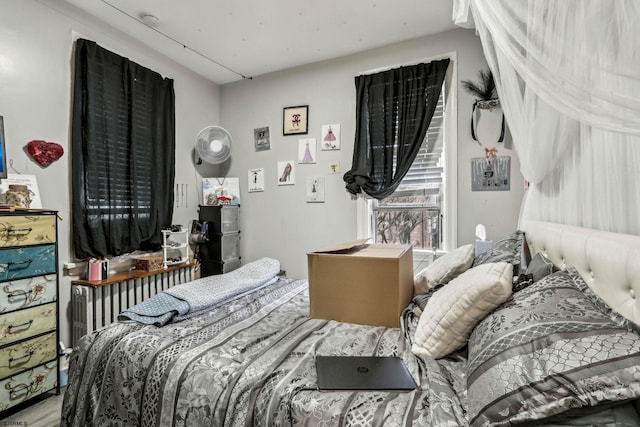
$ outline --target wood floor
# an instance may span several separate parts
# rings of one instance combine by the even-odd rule
[[[52,394],[38,402],[20,411],[5,418],[0,421],[0,426],[9,426],[14,425],[18,426],[39,427],[59,427],[60,423],[60,417],[64,392],[64,388],[59,395]]]

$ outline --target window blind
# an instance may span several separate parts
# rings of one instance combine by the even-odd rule
[[[109,215],[117,217],[133,210],[144,216],[148,215],[152,205],[151,177],[148,171],[153,170],[152,157],[148,155],[152,150],[152,117],[147,82],[143,79],[133,78],[134,83],[129,94],[123,92],[120,87],[120,82],[108,77],[122,73],[121,64],[107,63],[107,67],[88,70],[88,78],[98,83],[98,89],[91,92],[96,101],[89,104],[88,114],[104,118],[95,122],[94,133],[89,139],[91,154],[96,157],[96,172],[87,175],[88,192],[87,209],[89,215]],[[131,182],[137,183],[132,187]]]
[[[394,193],[391,197],[395,198],[405,196],[419,195],[436,196],[429,198],[431,204],[437,204],[441,188],[443,184],[444,166],[444,140],[443,136],[444,128],[445,97],[443,88],[440,93],[434,114],[431,122],[419,151],[409,170]],[[385,199],[379,203],[379,207],[385,205]],[[394,167],[396,160],[394,156]]]

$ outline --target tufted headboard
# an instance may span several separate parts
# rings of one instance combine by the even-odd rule
[[[609,232],[554,223],[528,220],[519,227],[524,231],[532,256],[539,252],[543,253],[557,266],[563,269],[569,264],[575,267],[593,291],[615,310],[635,323],[640,325],[640,236]]]

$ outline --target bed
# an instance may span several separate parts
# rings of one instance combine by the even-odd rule
[[[159,304],[145,307],[130,317],[85,336],[73,352],[62,412],[62,426],[237,426],[241,425],[370,426],[566,425],[640,425],[634,402],[640,395],[640,339],[636,326],[640,321],[640,310],[634,294],[640,291],[640,237],[532,221],[498,242],[482,256],[469,255],[468,247],[453,251],[421,276],[416,276],[416,296],[401,314],[401,328],[385,328],[309,318],[307,281],[260,273],[237,286],[210,305],[202,303],[197,309],[173,310],[169,317],[155,318]],[[401,357],[419,386],[412,392],[363,391],[319,391],[316,386],[315,355],[372,355]],[[493,284],[481,292],[471,291],[491,274],[498,278],[499,291]],[[261,270],[266,263],[274,273],[278,262],[267,258],[248,264]],[[186,289],[213,285],[204,278],[184,285]],[[136,315],[149,315],[152,319],[129,320]],[[420,279],[432,281],[428,286],[417,286]],[[225,274],[213,280],[226,280]]]

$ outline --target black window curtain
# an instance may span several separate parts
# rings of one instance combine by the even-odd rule
[[[175,163],[175,99],[173,80],[165,78],[155,72],[102,48],[92,41],[80,39],[75,43],[72,125],[72,215],[73,245],[76,257],[83,260],[92,257],[115,256],[138,250],[157,250],[162,244],[162,228],[171,224],[173,209],[173,194]]]
[[[357,76],[355,80],[356,90],[356,128],[352,168],[344,176],[347,191],[354,195],[364,192],[371,197],[381,200],[394,192],[411,166],[421,146],[435,110],[450,59],[436,61],[398,68],[374,74]]]

